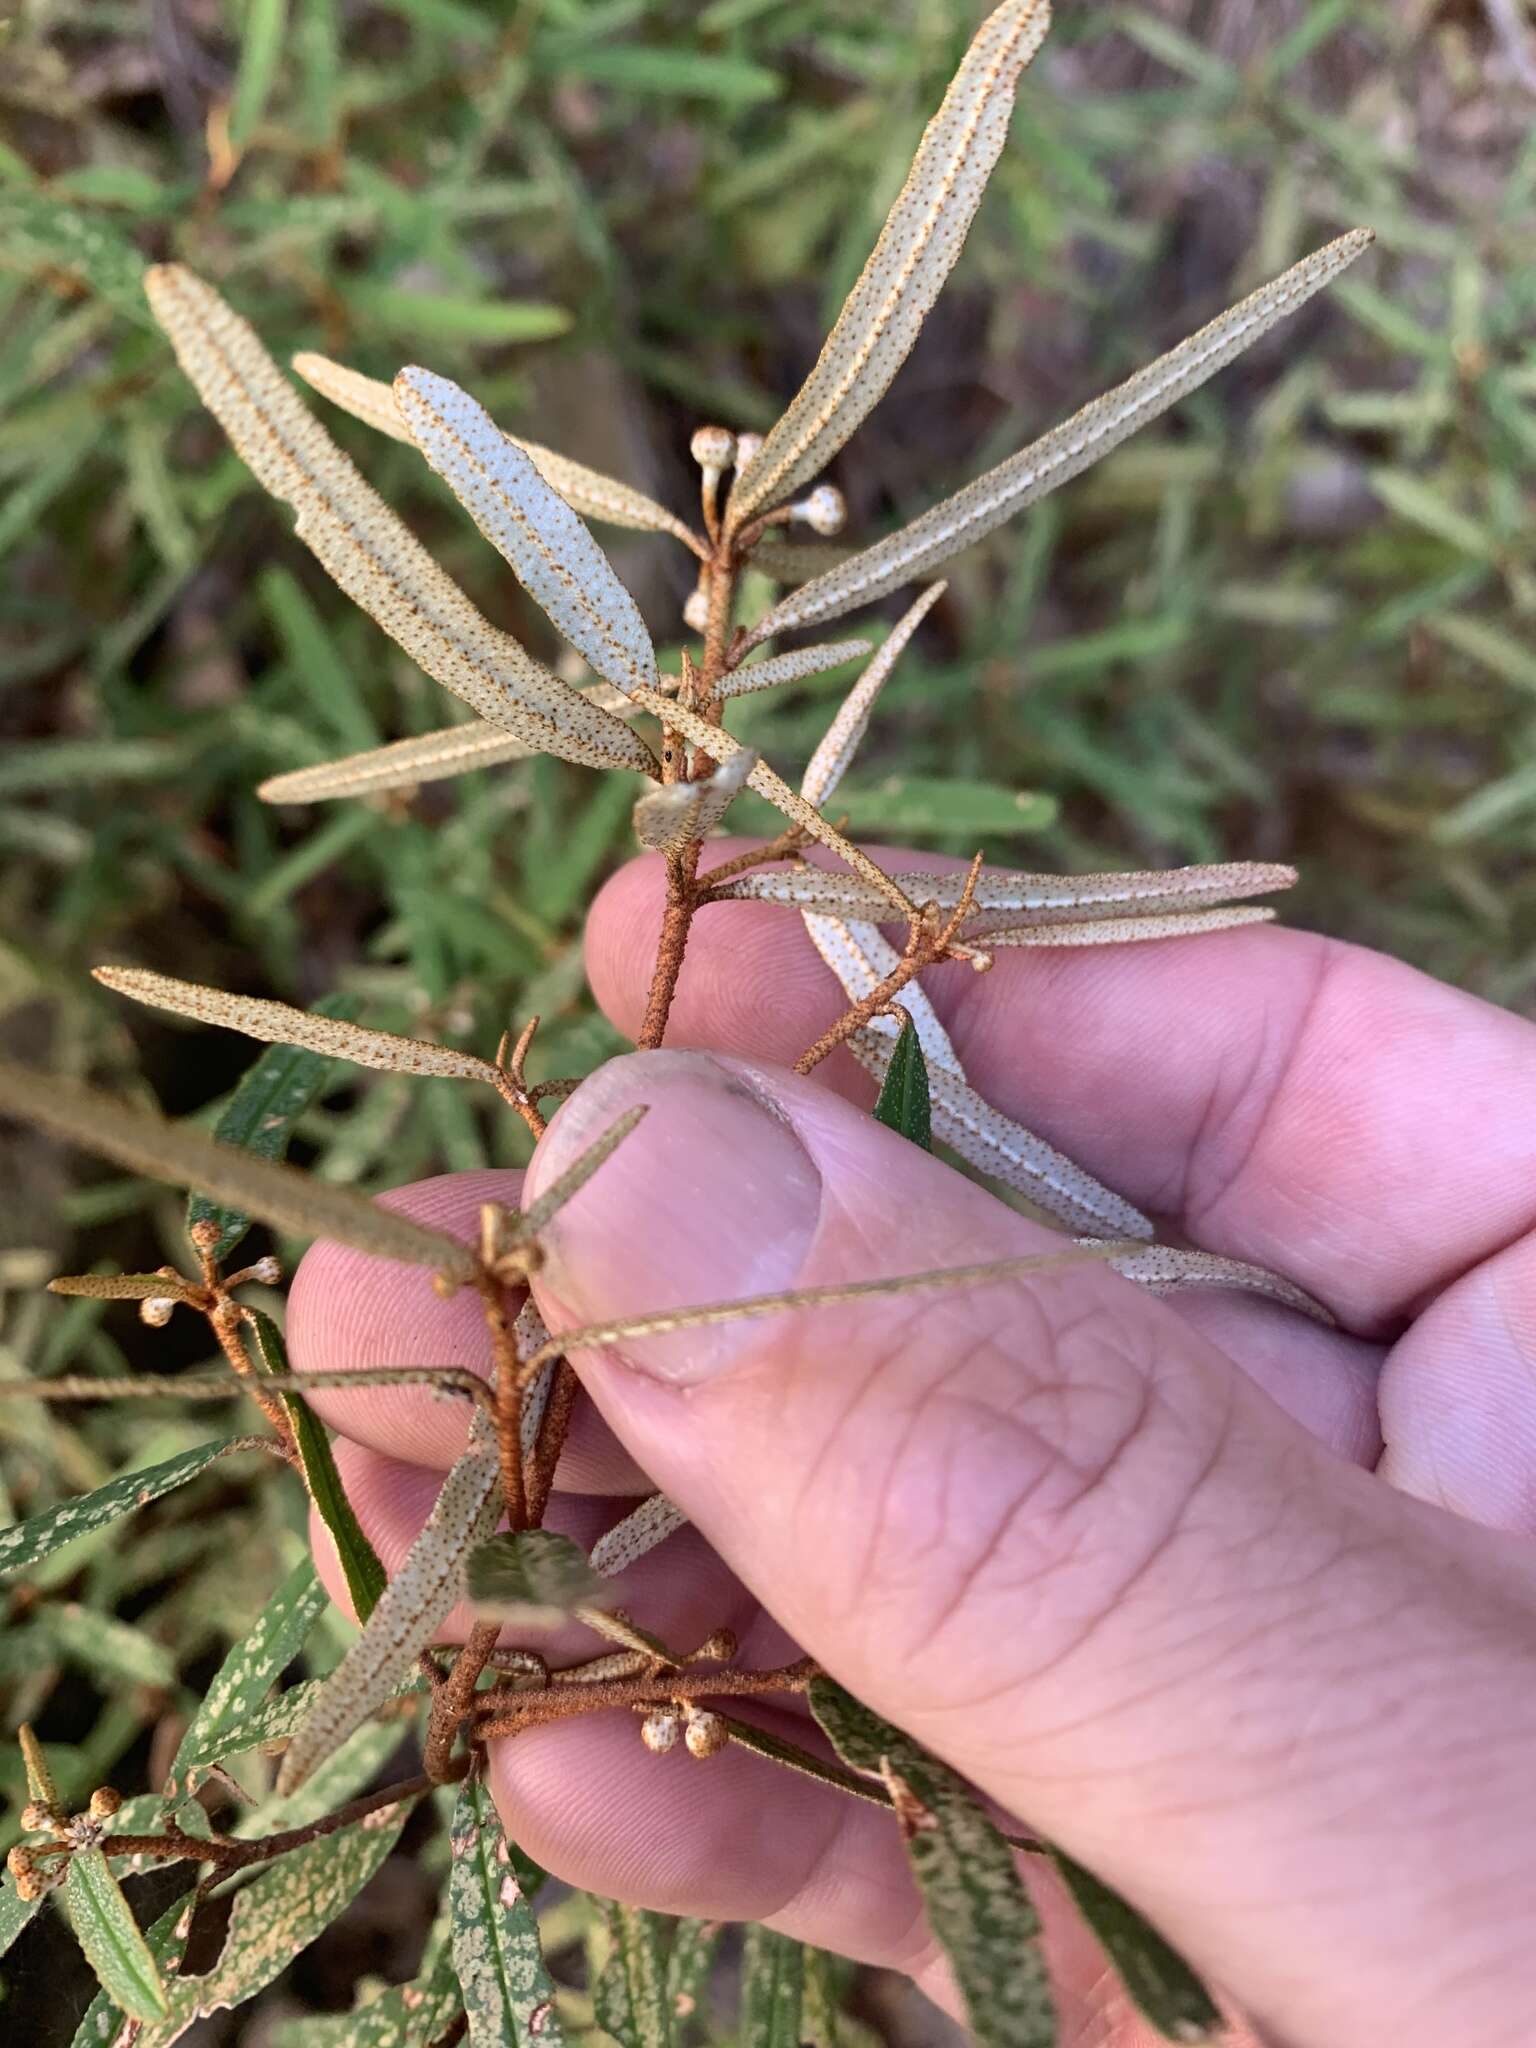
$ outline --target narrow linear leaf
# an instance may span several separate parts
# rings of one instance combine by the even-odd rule
[[[910,1016],[903,1020],[874,1109],[876,1119],[929,1152],[932,1144],[929,1079],[921,1044]]]
[[[0,1110],[137,1172],[175,1184],[203,1188],[217,1201],[299,1235],[331,1237],[379,1257],[428,1266],[461,1283],[478,1270],[473,1252],[456,1240],[376,1205],[365,1196],[257,1157],[57,1074],[45,1074],[0,1059]]]
[[[1115,918],[1078,922],[1051,922],[1035,926],[1013,926],[999,930],[966,928],[970,942],[987,949],[1018,947],[1079,947],[1146,942],[1207,934],[1272,921],[1276,913],[1269,907],[1237,906],[1207,911]]]
[[[842,1764],[814,1755],[795,1744],[762,1728],[727,1715],[726,1719],[732,1740],[737,1746],[862,1801],[890,1810],[892,1802],[889,1795],[879,1783],[850,1771]]]
[[[5,267],[37,272],[66,272],[141,326],[149,324],[143,300],[144,260],[123,231],[108,223],[99,208],[86,212],[50,193],[29,186],[11,185],[0,195],[0,250]]]
[[[433,2048],[464,2009],[451,1946],[446,1940],[438,1947],[435,1958],[428,1957],[413,1982],[395,1985],[353,2011],[280,2023],[275,2039],[277,2048]]]
[[[683,1917],[676,1924],[666,1966],[666,1994],[676,2032],[681,2032],[681,2025],[696,2014],[707,1983],[722,1931],[720,1922]]]
[[[186,1284],[181,1275],[151,1274],[99,1274],[58,1276],[48,1282],[48,1291],[61,1296],[110,1300],[132,1299],[137,1300],[185,1296]]]
[[[807,911],[802,914],[807,933],[853,1004],[872,992],[899,964],[900,957],[875,924],[854,920],[844,921]],[[964,1084],[963,1067],[919,979],[914,979],[901,991],[901,1003],[916,1031],[929,1069],[939,1065]],[[898,1028],[892,1018],[875,1016],[865,1030],[873,1036],[895,1038]],[[883,1079],[883,1064],[876,1078]]]
[[[1325,1306],[1295,1284],[1261,1266],[1196,1250],[1152,1244],[1113,1256],[1108,1261],[1115,1270],[1155,1294],[1166,1295],[1190,1289],[1223,1288],[1257,1294],[1299,1312],[1330,1328],[1337,1321]],[[1090,1244],[1103,1241],[1085,1237],[1078,1242]]]
[[[839,855],[842,860],[873,887],[904,921],[913,917],[915,906],[892,878],[884,874],[872,860],[827,822],[820,812],[789,788],[765,761],[759,760],[747,777],[747,785],[774,804],[785,815]],[[631,694],[662,721],[716,761],[726,763],[743,750],[739,741],[692,710],[648,688],[636,688]]]
[[[215,1439],[154,1466],[130,1472],[85,1495],[70,1499],[0,1532],[0,1573],[16,1572],[40,1561],[73,1539],[116,1521],[183,1485],[246,1440],[239,1438]]]
[[[64,1893],[67,1914],[87,1960],[100,1985],[126,2015],[143,2023],[162,2019],[170,2009],[159,1969],[101,1848],[83,1848],[71,1855]]]
[[[496,1086],[499,1074],[493,1063],[450,1047],[368,1028],[318,1012],[303,1011],[287,1004],[235,994],[141,969],[104,967],[92,970],[96,981],[141,1003],[275,1044],[298,1047],[334,1059],[381,1071],[481,1081]]]
[[[811,1683],[808,1703],[845,1764],[880,1776],[897,1800],[907,1854],[926,1907],[934,1936],[950,1961],[973,2034],[987,2048],[1051,2048],[1058,2038],[1056,2011],[1039,1943],[1039,1921],[1019,1879],[1013,1852],[962,1779],[827,1678]]]
[[[815,541],[795,542],[777,539],[773,528],[767,536],[753,545],[747,556],[749,564],[776,582],[797,585],[811,580],[851,559],[856,550],[848,546]]]
[[[453,1956],[467,2016],[470,2048],[524,2048],[535,2042],[546,2048],[559,2048],[564,2037],[554,2007],[555,1989],[543,1959],[537,1923],[524,1892],[498,1813],[482,1778],[474,1773],[461,1784],[450,1827],[452,1861],[449,1882]]]
[[[926,587],[893,627],[856,682],[813,753],[800,785],[801,795],[818,808],[824,808],[838,788],[863,739],[877,698],[922,619],[948,588],[941,579]]]
[[[183,1959],[193,1919],[193,1899],[190,1893],[178,1899],[145,1931],[144,1940],[163,1982],[170,1981]],[[100,1988],[92,1999],[74,2035],[70,2048],[132,2048],[131,2036],[136,2031],[110,1993]]]
[[[617,1575],[688,1523],[688,1517],[663,1494],[657,1493],[647,1498],[597,1540],[590,1553],[589,1562],[594,1571],[604,1577]]]
[[[346,1496],[327,1431],[302,1395],[287,1392],[285,1397],[309,1496],[334,1542],[358,1622],[366,1623],[387,1583],[385,1570]],[[261,1372],[289,1375],[290,1369],[284,1338],[271,1318],[259,1311],[249,1311],[248,1326]]]
[[[296,532],[334,579],[435,680],[464,699],[483,717],[550,753],[587,765],[656,771],[653,758],[635,734],[531,658],[511,637],[492,628],[308,412],[249,327],[208,285],[180,266],[163,264],[146,273],[151,309],[171,340],[182,367],[263,487],[297,511]]]
[[[428,1520],[372,1610],[360,1636],[324,1684],[286,1751],[276,1784],[279,1794],[290,1794],[407,1679],[420,1653],[461,1595],[465,1558],[492,1530],[501,1510],[499,1464],[493,1430],[482,1408],[474,1409],[467,1448],[448,1473]]]
[[[40,1894],[30,1899],[23,1899],[18,1892],[14,1877],[7,1871],[0,1874],[0,1959],[4,1956],[41,1910],[44,1902],[44,1895]]]
[[[570,1537],[545,1529],[500,1532],[480,1544],[468,1557],[465,1576],[466,1593],[480,1614],[529,1626],[556,1625],[584,1607],[600,1608],[613,1603],[615,1591],[591,1564],[582,1548]]]
[[[810,375],[736,482],[727,513],[733,531],[753,515],[783,501],[798,485],[821,470],[878,402],[909,352],[960,251],[1008,132],[1018,77],[1045,37],[1051,16],[1046,0],[1006,0],[982,23],[925,135],[868,262],[852,289]]]
[[[742,2048],[801,2048],[801,2020],[805,1979],[805,1950],[800,1942],[757,1925],[749,1927],[743,1941],[739,2040]]]
[[[173,1977],[167,1985],[169,2018],[144,2028],[133,2048],[170,2048],[197,2019],[242,2005],[270,1983],[338,1918],[383,1863],[396,1842],[409,1809],[401,1804],[376,1809],[351,1828],[319,1838],[277,1859],[235,1896],[222,1953],[205,1975]]]
[[[1055,429],[895,533],[778,601],[750,632],[753,643],[838,616],[926,573],[1085,469],[1215,373],[1323,287],[1371,244],[1372,232],[1361,229],[1343,235],[1254,292],[1171,351]]]
[[[287,0],[252,0],[243,19],[239,61],[230,108],[228,128],[230,144],[237,150],[244,150],[264,115],[281,59],[287,21]]]
[[[616,1118],[530,1203],[517,1219],[516,1232],[521,1239],[534,1239],[595,1175],[619,1147],[636,1129],[648,1113],[648,1105],[636,1104]]]
[[[306,1558],[275,1592],[248,1633],[229,1650],[184,1735],[171,1766],[172,1789],[190,1793],[192,1786],[183,1781],[188,1756],[218,1752],[226,1734],[236,1730],[256,1712],[287,1665],[298,1653],[329,1599],[310,1561]]]
[[[543,751],[497,725],[476,719],[272,777],[257,786],[256,795],[270,803],[305,803],[338,796],[378,794],[454,777],[490,767],[531,758]],[[580,692],[603,710],[626,720],[635,716],[638,706],[608,684],[585,685]]]
[[[539,444],[507,433],[505,437],[531,460],[543,478],[580,516],[633,530],[667,532],[697,553],[701,543],[683,521],[640,490]],[[293,369],[317,390],[357,418],[400,441],[413,445],[413,437],[396,406],[393,387],[315,353],[305,352],[293,357]]]
[[[620,2044],[620,2048],[673,2048],[673,2012],[668,1997],[661,1934],[663,1916],[637,1908],[614,1903],[605,1908],[612,1950],[596,1986],[594,2000],[598,2024]]]
[[[1180,2042],[1205,2042],[1217,2037],[1223,2029],[1222,2015],[1204,1984],[1188,1963],[1137,1910],[1064,1852],[1053,1848],[1048,1852],[1079,1909],[1105,1951],[1135,2005],[1161,2034]]]
[[[508,441],[480,404],[453,382],[420,368],[407,368],[395,380],[396,405],[415,442],[557,628],[603,678],[629,693],[636,683],[652,687],[657,683],[655,652],[636,605],[578,515],[542,477],[528,456]]]
[[[729,671],[719,685],[718,693],[723,699],[803,680],[838,667],[869,652],[872,643],[864,639],[849,639],[796,648]]]
[[[296,1123],[324,1089],[332,1069],[329,1058],[297,1045],[276,1046],[249,1067],[215,1126],[215,1139],[266,1159],[279,1160],[285,1156]],[[209,1220],[221,1231],[211,1255],[222,1264],[247,1233],[250,1219],[239,1211],[227,1209],[196,1193],[188,1197],[187,1228]],[[315,1005],[319,1016],[344,1021],[355,1016],[359,1001],[347,995],[330,995]]]

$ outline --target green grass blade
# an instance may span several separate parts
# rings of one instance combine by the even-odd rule
[[[564,2037],[554,2012],[554,1986],[544,1964],[538,1929],[491,1796],[479,1775],[463,1783],[455,1805],[451,1827],[452,1862],[449,1883],[453,1954],[467,2017],[470,2048],[519,2048],[519,2044],[539,2044],[539,2048],[559,2048]]]
[[[242,1440],[227,1437],[202,1444],[160,1464],[125,1474],[88,1494],[65,1501],[0,1533],[0,1573],[16,1572],[43,1559],[69,1541],[112,1522],[157,1499],[196,1476]]]

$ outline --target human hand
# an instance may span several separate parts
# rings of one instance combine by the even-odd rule
[[[593,1401],[564,1458],[552,1524],[592,1539],[651,1476],[695,1521],[622,1580],[635,1618],[682,1642],[728,1622],[753,1666],[807,1649],[856,1693],[1139,1904],[1271,2039],[1303,2048],[1511,2048],[1530,2039],[1536,1987],[1528,1901],[1536,1892],[1536,1381],[1535,1030],[1388,960],[1292,932],[1258,929],[1119,950],[1005,953],[986,979],[949,967],[924,978],[979,1089],[1203,1247],[1270,1265],[1327,1302],[1342,1326],[1330,1332],[1246,1296],[1154,1300],[1095,1265],[958,1294],[904,1296],[639,1342],[574,1358]],[[611,1062],[561,1110],[529,1173],[535,1193],[627,1105],[649,1102],[650,1117],[553,1224],[536,1296],[552,1328],[671,1305],[1029,1252],[1059,1241],[845,1102],[868,1088],[844,1053],[803,1082],[781,1070],[839,1014],[840,996],[789,912],[743,903],[700,916],[674,1013],[672,1040],[736,1055],[652,1054]],[[947,1989],[888,1817],[728,1748],[708,1763],[646,1754],[628,1717],[597,1715],[499,1745],[492,1784],[515,1839],[572,1883],[668,1911],[750,1920],[910,1973],[942,1999]],[[486,1362],[478,1306],[436,1298],[423,1274],[320,1245],[295,1276],[288,1331],[297,1368]],[[423,1392],[375,1389],[315,1399],[342,1432],[342,1477],[387,1565],[398,1564],[463,1438],[463,1418]],[[594,907],[588,957],[597,996],[621,1028],[637,1025],[660,913],[656,863],[625,869]],[[1128,2048],[1148,2038],[1114,2005],[1089,1940],[1031,1869],[1075,2041]],[[481,1200],[514,1198],[505,1174],[428,1181],[391,1199],[469,1236]]]

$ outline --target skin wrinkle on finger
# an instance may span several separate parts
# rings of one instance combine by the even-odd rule
[[[1321,1294],[1361,1331],[1379,1330],[1469,1265],[1529,1227],[1536,1207],[1536,1134],[1507,1111],[1536,1085],[1536,1028],[1382,956],[1275,926],[1139,947],[1002,956],[984,979],[951,965],[923,978],[978,1089],[1137,1201],[1168,1200],[1187,1178],[1197,1200],[1222,1181],[1225,1159],[1189,1160],[1203,1118],[1242,1151],[1250,1046],[1270,1036],[1269,1070],[1279,1065],[1314,984],[1319,951],[1332,958],[1307,1050],[1267,1113],[1264,1138],[1230,1200],[1201,1209],[1206,1248],[1265,1262]],[[792,913],[761,903],[715,905],[700,918],[675,1008],[676,1042],[716,1045],[787,1063],[841,1012],[841,997]],[[619,872],[596,899],[588,925],[588,968],[599,1000],[622,1029],[635,1009],[658,904],[655,872],[642,860]],[[854,1100],[870,1099],[849,1063],[826,1078]],[[921,866],[924,855],[892,851],[892,868]],[[1233,1091],[1226,1111],[1211,1112],[1212,1087]]]

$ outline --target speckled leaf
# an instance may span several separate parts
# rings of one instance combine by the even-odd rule
[[[378,1809],[348,1829],[322,1837],[279,1858],[236,1895],[221,1956],[205,1975],[173,1977],[167,1986],[171,2016],[142,2030],[132,2048],[170,2048],[199,2018],[243,2004],[267,1986],[338,1918],[391,1853],[409,1809],[397,1805]]]
[[[788,497],[799,484],[820,471],[877,403],[909,352],[960,251],[1007,134],[1018,76],[1041,44],[1050,20],[1046,0],[1006,0],[982,23],[925,135],[868,262],[852,289],[810,375],[739,478],[728,511],[733,528]]]
[[[66,1913],[99,1985],[128,2016],[146,2022],[162,2019],[170,2009],[160,1972],[102,1849],[93,1847],[77,1850],[69,1859],[69,1871],[63,1890]]]
[[[1012,1851],[963,1780],[827,1678],[813,1680],[808,1698],[813,1713],[846,1765],[881,1777],[905,1811],[902,1835],[935,1937],[951,1963],[973,2034],[984,2048],[1051,2048],[1058,2038],[1057,2018],[1039,1942],[1039,1921],[1020,1880]]]
[[[1269,907],[1235,906],[1205,911],[1047,922],[1038,926],[1014,926],[997,929],[967,926],[967,941],[989,951],[998,948],[1081,947],[1150,942],[1203,935],[1271,921],[1276,913]]]
[[[914,907],[899,885],[829,823],[813,806],[788,787],[767,762],[759,760],[748,776],[746,784],[776,806],[785,815],[839,855],[861,878],[872,885],[900,918],[910,918]],[[740,741],[691,710],[648,688],[636,688],[635,698],[667,725],[718,762],[725,763],[743,751]]]
[[[162,265],[147,272],[146,286],[152,310],[176,350],[181,366],[264,488],[297,511],[295,531],[334,579],[435,680],[458,695],[482,716],[561,758],[601,767],[626,766],[653,773],[654,761],[636,736],[533,659],[517,642],[488,623],[367,482],[297,397],[252,330],[207,284],[179,265]]]
[[[741,2048],[800,2048],[806,1950],[799,1942],[760,1926],[750,1926],[744,1938],[742,1960],[742,1986],[738,2037]]]
[[[70,2048],[134,2048],[140,2030],[105,1989],[96,1992],[77,2028]],[[193,1918],[193,1902],[190,1892],[174,1902],[144,1931],[145,1942],[164,1982],[172,1980],[184,1954]]]
[[[428,1520],[375,1606],[361,1634],[323,1686],[285,1754],[278,1778],[278,1792],[290,1793],[396,1690],[462,1593],[464,1560],[494,1526],[500,1512],[499,1468],[494,1433],[483,1408],[474,1409],[467,1448],[448,1473]]]
[[[930,1092],[926,1064],[914,1024],[909,1017],[902,1023],[873,1112],[878,1120],[926,1150],[932,1151]]]
[[[3,1957],[42,1908],[43,1895],[24,1901],[17,1891],[14,1878],[7,1872],[0,1872],[0,1957]]]
[[[1084,1917],[1104,1949],[1133,2002],[1160,2033],[1179,2042],[1203,2042],[1218,2037],[1224,2024],[1219,2010],[1199,1977],[1158,1931],[1126,1901],[1063,1852],[1052,1849],[1050,1855]]]
[[[681,2036],[685,2023],[697,2013],[722,1932],[721,1923],[693,1918],[677,1920],[666,1964],[666,1995],[676,2033]]]
[[[720,681],[718,693],[721,697],[730,697],[758,691],[801,680],[826,672],[869,652],[871,643],[863,638],[799,647],[729,671]]]
[[[50,276],[62,272],[77,279],[139,325],[148,325],[142,294],[144,260],[128,235],[112,223],[112,216],[99,207],[86,211],[31,184],[10,183],[0,195],[0,248],[6,269],[18,268]]]
[[[673,2009],[667,1994],[667,1978],[661,1934],[664,1921],[660,1915],[633,1907],[612,1903],[605,1908],[611,1944],[610,1953],[594,1992],[597,2023],[624,2048],[673,2048]]]
[[[614,1576],[646,1554],[687,1523],[687,1516],[663,1494],[657,1493],[647,1498],[596,1541],[591,1551],[589,1561],[595,1571],[604,1576]]]
[[[479,1614],[530,1625],[556,1624],[585,1607],[603,1607],[614,1600],[613,1590],[593,1567],[579,1545],[570,1537],[548,1530],[503,1531],[480,1544],[468,1557],[465,1578],[467,1594]]]
[[[141,1300],[159,1297],[179,1297],[185,1294],[185,1283],[161,1273],[149,1274],[90,1274],[57,1276],[47,1283],[49,1292],[63,1296],[111,1300]]]
[[[200,1187],[220,1201],[297,1235],[331,1237],[375,1256],[428,1266],[461,1283],[476,1272],[475,1254],[458,1240],[375,1205],[365,1196],[219,1142],[198,1131],[54,1073],[43,1073],[0,1059],[0,1110],[137,1172],[183,1186]]]
[[[814,751],[800,783],[801,794],[820,809],[827,804],[839,786],[864,737],[876,699],[920,622],[948,587],[942,579],[926,587],[896,623],[861,674]]]
[[[860,1001],[897,967],[900,957],[873,922],[839,919],[806,911],[802,917],[808,935],[852,1002]],[[964,1082],[962,1065],[919,979],[912,981],[901,992],[902,1005],[915,1026],[930,1071],[940,1066]],[[898,1028],[894,1019],[881,1015],[872,1018],[860,1037],[861,1042],[884,1036],[894,1040]],[[883,1078],[883,1062],[875,1078]]]
[[[186,1483],[243,1440],[236,1437],[212,1440],[154,1466],[123,1475],[91,1493],[67,1500],[0,1532],[0,1572],[15,1572],[37,1562],[69,1541],[131,1513]]]
[[[386,1572],[347,1498],[326,1429],[301,1394],[284,1393],[309,1496],[333,1540],[358,1620],[366,1623],[387,1583]],[[264,1372],[288,1375],[290,1367],[283,1336],[271,1318],[259,1311],[250,1311],[247,1327],[258,1365]]]
[[[575,511],[540,475],[530,458],[508,441],[478,402],[451,381],[419,368],[407,368],[395,380],[396,404],[414,440],[550,619],[600,676],[628,692],[635,683],[655,687],[657,673],[654,649],[636,605]]]
[[[435,1957],[428,1955],[413,1982],[396,1985],[351,2012],[279,2023],[274,2048],[433,2048],[464,2008],[451,1946],[445,1941],[438,1946]]]
[[[834,618],[928,572],[1086,468],[1219,370],[1325,285],[1360,254],[1373,238],[1368,230],[1354,230],[1325,246],[1254,292],[1184,342],[1055,429],[895,533],[779,600],[752,629],[753,642]]]
[[[1107,1262],[1120,1274],[1160,1296],[1192,1289],[1218,1288],[1253,1293],[1293,1309],[1326,1326],[1334,1326],[1336,1320],[1326,1307],[1295,1284],[1261,1266],[1189,1248],[1151,1245],[1112,1258]],[[1105,1241],[1086,1236],[1077,1241],[1089,1245]]]
[[[319,1052],[291,1044],[273,1046],[248,1068],[213,1130],[217,1140],[270,1160],[282,1160],[298,1120],[321,1093],[331,1072],[331,1061]],[[248,1232],[251,1219],[240,1212],[222,1207],[197,1192],[188,1197],[187,1228],[208,1220],[218,1225],[221,1235],[211,1254],[223,1263]],[[361,1005],[356,997],[336,994],[321,999],[315,1006],[317,1016],[340,1021],[351,1019]]]
[[[101,967],[92,970],[96,981],[136,1001],[276,1045],[301,1048],[321,1056],[380,1071],[480,1081],[495,1086],[498,1072],[491,1062],[447,1046],[361,1026],[349,1020],[177,979],[144,969]]]
[[[528,457],[548,484],[582,517],[634,530],[667,532],[696,551],[699,542],[682,520],[636,488],[537,443],[508,434],[504,437]],[[293,369],[317,390],[357,418],[400,441],[412,443],[413,438],[397,409],[392,386],[364,375],[323,356],[306,351],[293,357]]]
[[[554,2008],[554,1986],[544,1963],[537,1924],[518,1877],[499,1816],[484,1781],[476,1774],[463,1781],[452,1817],[449,1892],[454,1960],[468,2021],[470,2048],[557,2048],[564,2037]]]
[[[192,1788],[181,1782],[189,1756],[220,1753],[224,1736],[248,1721],[305,1642],[314,1623],[329,1601],[310,1561],[306,1558],[274,1593],[245,1637],[232,1646],[210,1683],[171,1764],[171,1777],[184,1792]]]

